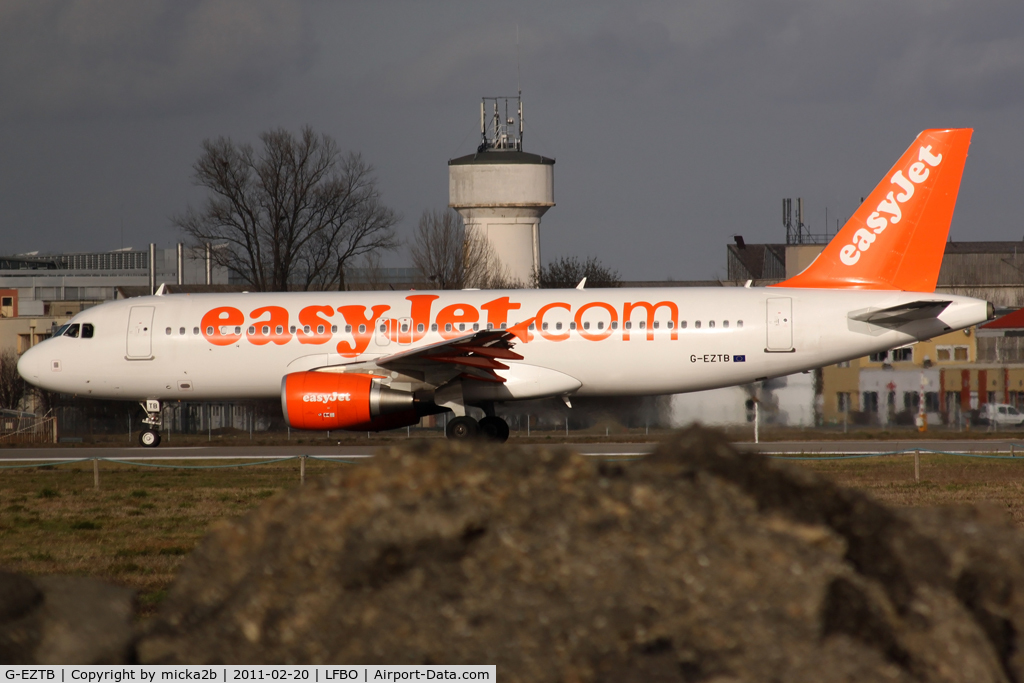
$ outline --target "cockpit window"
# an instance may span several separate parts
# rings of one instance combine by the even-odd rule
[[[81,338],[92,338],[94,333],[94,326],[89,323],[83,323],[81,327]]]
[[[80,331],[80,324],[70,324],[64,333],[64,336],[75,338],[79,337]]]
[[[52,335],[54,338],[62,336],[69,326],[68,324],[64,324],[57,329]]]

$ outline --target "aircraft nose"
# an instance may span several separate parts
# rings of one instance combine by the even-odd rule
[[[38,346],[26,350],[19,359],[17,365],[17,369],[22,378],[35,385],[39,384],[42,373],[41,363],[43,362]]]

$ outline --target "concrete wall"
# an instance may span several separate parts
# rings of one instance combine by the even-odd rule
[[[476,235],[487,239],[505,271],[505,275],[525,285],[531,284],[536,270],[540,268],[539,225],[541,217],[554,204],[553,187],[553,165],[541,163],[469,163],[449,166],[449,205],[459,211],[465,221],[468,235]]]

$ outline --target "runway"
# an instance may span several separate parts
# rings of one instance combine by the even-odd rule
[[[350,459],[363,459],[372,457],[378,449],[395,445],[401,442],[390,442],[375,446],[333,446],[183,447],[163,446],[156,448],[130,447],[62,447],[0,448],[0,462],[47,462],[97,458],[130,461],[209,459],[232,460],[253,460],[308,456]],[[832,441],[767,442],[763,443],[739,442],[732,444],[742,452],[756,452],[768,455],[851,455],[892,453],[916,450],[964,453],[1024,454],[1024,442],[1011,440],[980,439],[934,440],[915,440],[867,441],[852,440]],[[521,444],[529,450],[563,445],[586,456],[600,458],[621,458],[638,457],[652,452],[659,444],[651,442],[632,443],[569,443]]]

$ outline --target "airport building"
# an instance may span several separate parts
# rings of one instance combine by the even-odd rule
[[[1024,307],[1024,241],[955,242],[949,241],[946,246],[936,292],[974,297],[991,301],[997,309],[1008,310]],[[824,244],[746,244],[742,238],[737,236],[734,244],[726,245],[726,278],[730,284],[742,285],[750,279],[758,286],[770,285],[796,275],[805,269],[824,248]]]
[[[15,348],[19,354],[50,335],[51,330],[82,310],[119,297],[126,287],[140,293],[149,293],[162,284],[228,284],[227,270],[215,264],[205,250],[192,250],[179,244],[176,248],[139,250],[129,249],[101,252],[44,255],[32,254],[0,257],[0,349]]]

